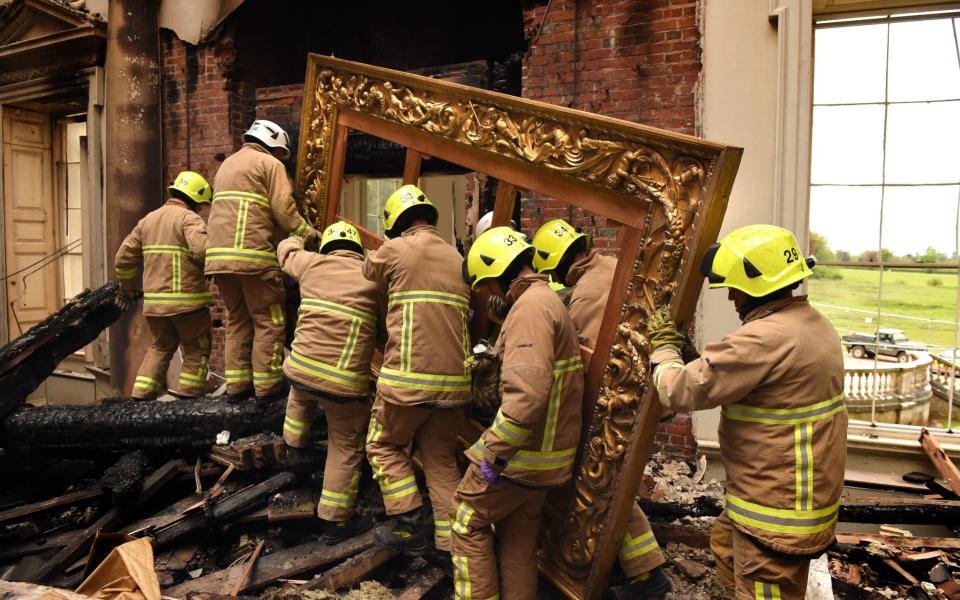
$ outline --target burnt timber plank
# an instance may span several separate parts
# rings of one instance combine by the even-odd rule
[[[75,538],[66,545],[52,558],[33,574],[32,580],[39,582],[47,581],[54,575],[78,559],[85,552],[96,535],[102,530],[110,530],[116,527],[123,517],[135,510],[160,490],[165,484],[178,475],[181,461],[177,459],[172,459],[159,468],[143,482],[140,493],[133,500],[126,504],[112,508],[93,524],[83,531],[82,535]]]
[[[314,570],[344,559],[372,547],[373,543],[373,535],[372,531],[331,546],[319,541],[312,542],[272,553],[264,556],[258,561],[242,591],[261,588],[278,580]],[[229,585],[237,580],[242,572],[244,565],[237,565],[165,589],[163,595],[176,598],[185,598],[190,592],[209,592],[216,593],[229,588]]]
[[[399,593],[398,600],[419,600],[434,590],[444,578],[444,574],[442,570],[436,567],[431,567],[414,576],[409,584]]]
[[[954,493],[960,496],[960,470],[946,454],[932,435],[924,428],[921,432],[919,439],[920,444],[934,465],[941,474],[949,483],[950,487]]]
[[[102,489],[98,488],[81,490],[46,500],[0,512],[0,524],[30,516],[43,511],[62,506],[78,503],[100,497],[104,493]]]
[[[882,535],[876,534],[851,534],[837,533],[836,538],[838,544],[855,545],[874,542],[901,549],[933,548],[940,549],[960,549],[960,538],[915,537]]]
[[[220,396],[170,402],[144,402],[122,401],[90,406],[22,406],[0,421],[0,442],[4,447],[25,453],[48,452],[72,453],[78,451],[112,451],[132,449],[156,449],[173,450],[212,446],[220,432],[227,429],[234,438],[262,431],[279,431],[282,424],[285,401],[259,402],[252,398],[237,402],[227,402]]]
[[[33,327],[19,337],[0,348],[0,387],[4,392],[0,397],[0,419],[11,412],[42,382],[47,378],[64,358],[92,341],[107,327],[117,320],[123,312],[115,302],[120,285],[116,282],[110,282],[94,290],[86,290],[62,308]]]
[[[395,550],[372,547],[352,557],[304,585],[301,589],[308,590],[316,590],[333,591],[351,585],[388,561],[400,554]]]
[[[297,479],[293,473],[283,472],[275,475],[266,480],[243,489],[229,496],[221,498],[203,507],[203,511],[196,511],[163,528],[156,531],[153,536],[157,547],[164,547],[186,535],[209,525],[258,508],[272,494],[292,484]]]

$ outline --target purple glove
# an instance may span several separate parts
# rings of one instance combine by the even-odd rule
[[[486,482],[490,485],[495,485],[499,482],[500,472],[490,465],[485,461],[481,461],[480,468],[481,472]]]

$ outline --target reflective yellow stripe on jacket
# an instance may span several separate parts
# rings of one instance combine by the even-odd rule
[[[269,198],[254,193],[230,190],[214,193],[213,203],[228,201],[238,203],[233,246],[229,248],[209,248],[206,253],[206,262],[221,260],[255,263],[278,267],[279,263],[275,252],[249,249],[244,247],[249,211],[251,204],[270,209],[270,202]]]
[[[369,377],[367,373],[350,371],[336,366],[323,363],[305,356],[295,351],[291,351],[288,358],[291,367],[308,375],[313,376],[350,388],[361,390],[368,386]]]
[[[412,370],[412,352],[413,344],[414,308],[417,303],[437,303],[456,307],[460,310],[461,318],[465,323],[470,298],[457,294],[428,290],[412,290],[390,293],[388,300],[388,307],[402,305],[402,315],[400,345],[400,369],[382,367],[379,378],[384,384],[394,387],[437,392],[468,392],[471,388],[471,378],[465,366],[463,374],[454,375],[417,372]]]
[[[735,421],[776,426],[794,426],[795,488],[795,509],[791,510],[770,508],[728,494],[727,512],[732,520],[767,531],[778,533],[810,534],[820,532],[832,527],[836,520],[839,502],[833,507],[814,509],[814,479],[813,428],[815,422],[829,419],[846,409],[843,393],[830,399],[813,404],[794,408],[773,408],[753,406],[737,403],[727,405],[722,408],[724,417]]]

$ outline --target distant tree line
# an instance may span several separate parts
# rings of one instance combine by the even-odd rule
[[[848,251],[840,249],[832,250],[826,237],[814,232],[810,232],[810,246],[809,251],[820,261],[857,262],[882,262],[886,263],[893,262],[935,263],[957,259],[956,252],[950,256],[929,245],[925,251],[913,254],[898,255],[886,247],[879,250],[868,250],[858,254],[853,254]]]

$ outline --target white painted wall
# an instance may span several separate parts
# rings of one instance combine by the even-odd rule
[[[774,217],[774,202],[778,68],[778,33],[768,18],[769,4],[761,1],[731,2],[724,0],[705,0],[703,19],[703,65],[700,100],[702,135],[708,139],[744,148],[743,158],[736,178],[721,232],[721,236],[742,225],[772,221]],[[724,290],[709,290],[705,287],[701,296],[698,326],[698,341],[703,344],[715,341],[739,327],[740,322]],[[702,446],[716,442],[719,414],[717,410],[694,412],[694,432]]]

